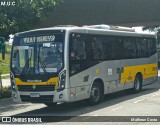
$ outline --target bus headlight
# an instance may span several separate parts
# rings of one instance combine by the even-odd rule
[[[65,70],[63,71],[59,74],[59,89],[57,90],[63,90],[65,88],[66,76],[66,71]]]
[[[16,85],[14,80],[14,76],[12,72],[10,74],[11,86],[13,91],[16,91]]]

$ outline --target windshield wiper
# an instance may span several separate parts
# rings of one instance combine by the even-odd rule
[[[20,75],[24,75],[27,74],[30,68],[31,64],[32,55],[32,51],[31,50],[30,58],[28,58],[24,66]]]
[[[44,73],[46,73],[46,66],[44,62],[44,60],[43,62],[40,56],[40,48],[39,46],[38,57],[38,62],[39,62],[38,66],[39,68],[39,64],[40,64],[42,68]]]
[[[46,73],[46,66],[44,62],[42,61],[40,56],[38,56],[39,62],[42,68],[44,73]]]
[[[29,63],[31,60],[31,58],[28,58],[24,66],[20,75],[23,75],[27,73],[29,69]]]

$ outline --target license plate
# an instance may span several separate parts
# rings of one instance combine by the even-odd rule
[[[39,93],[30,93],[30,97],[40,97]]]

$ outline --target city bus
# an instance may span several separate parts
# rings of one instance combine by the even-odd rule
[[[156,42],[156,38],[154,34],[144,33],[138,33],[133,30],[134,29],[107,25],[105,26],[97,25],[93,26],[84,26],[80,27],[76,26],[57,26],[55,27],[32,30],[15,34],[12,47],[11,55],[10,74],[12,89],[13,102],[22,102],[43,103],[48,106],[52,106],[61,103],[73,102],[81,100],[88,100],[92,106],[99,103],[103,100],[104,95],[128,89],[136,93],[140,92],[143,86],[153,83],[157,80],[158,72],[157,57]]]

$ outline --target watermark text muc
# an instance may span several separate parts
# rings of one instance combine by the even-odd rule
[[[16,6],[16,2],[14,1],[1,1],[0,4],[0,6],[4,6],[7,7],[12,6]]]

